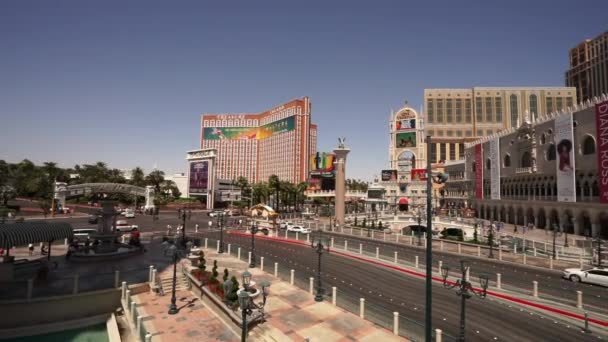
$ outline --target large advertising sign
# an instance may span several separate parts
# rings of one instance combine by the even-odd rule
[[[416,132],[407,132],[405,133],[397,133],[396,136],[396,148],[401,148],[416,147]]]
[[[401,119],[396,121],[396,129],[399,130],[409,130],[416,129],[416,119]]]
[[[597,155],[598,161],[599,197],[600,203],[608,203],[608,100],[595,105],[596,119]]]
[[[372,189],[367,191],[367,198],[370,199],[382,199],[384,194],[384,190],[376,189]]]
[[[490,144],[489,155],[490,153],[490,168],[491,166],[490,175],[490,182],[491,200],[500,200],[501,197],[500,192],[500,145],[499,147],[500,142],[498,138],[497,138],[489,142]]]
[[[196,161],[190,163],[189,184],[189,193],[194,195],[199,194],[206,194],[208,189],[209,161]]]
[[[293,130],[295,126],[295,119],[294,115],[286,118],[270,123],[260,127],[205,127],[203,131],[203,140],[260,140],[282,133]]]
[[[412,169],[411,172],[411,181],[426,181],[427,179],[427,169]]]
[[[317,153],[310,158],[310,175],[319,175],[327,177],[331,177],[335,175],[335,167],[334,163],[335,159],[335,154],[331,153],[321,152],[315,152]]]
[[[399,154],[397,164],[399,171],[407,171],[411,170],[411,168],[415,166],[414,164],[415,160],[415,156],[412,151],[407,150],[405,151],[404,151]]]
[[[381,173],[381,180],[385,182],[392,181],[392,182],[397,181],[397,170],[382,170]]]
[[[483,199],[483,160],[483,153],[482,144],[476,144],[474,150],[475,148],[475,194],[477,199]]]
[[[573,138],[573,134],[572,113],[556,117],[554,122],[555,126],[555,137],[557,157],[557,161],[556,165],[557,171],[557,197],[559,202],[576,202],[575,179],[575,164]]]

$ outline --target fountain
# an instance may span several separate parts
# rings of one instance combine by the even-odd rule
[[[116,203],[115,201],[100,201],[102,208],[96,233],[90,235],[90,240],[94,242],[91,247],[85,247],[71,253],[70,260],[79,262],[82,261],[104,261],[114,259],[122,258],[143,252],[143,247],[128,244],[120,243],[118,239],[122,236],[122,232],[116,231],[116,217],[120,214],[114,210]]]

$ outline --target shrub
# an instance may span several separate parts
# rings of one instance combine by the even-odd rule
[[[231,290],[226,296],[226,299],[232,302],[234,302],[238,301],[237,291],[238,291],[240,285],[236,277],[232,275],[231,279],[233,286]]]
[[[217,278],[219,274],[217,270],[218,266],[217,265],[217,260],[214,260],[214,262],[212,270],[212,274],[213,278]]]
[[[366,218],[363,218],[362,228],[363,226],[365,228],[367,226],[367,222]]]
[[[378,226],[379,229],[382,230],[383,226],[381,221],[379,221]]]
[[[375,221],[372,221],[371,226],[374,230],[376,228]]]
[[[204,254],[201,250],[201,255],[199,257],[199,261],[198,268],[204,273],[206,269],[206,261],[204,257]]]
[[[354,226],[357,226],[358,225],[358,221],[356,215],[354,221]]]
[[[225,267],[223,274],[224,272],[223,276],[223,280],[224,282],[227,281],[228,277],[229,277],[229,273],[227,269]]]

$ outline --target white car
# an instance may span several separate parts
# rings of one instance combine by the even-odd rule
[[[130,209],[128,209],[123,212],[126,219],[127,218],[133,218],[135,217],[135,213],[134,210]]]
[[[608,286],[608,268],[601,268],[595,267],[588,269],[573,268],[565,269],[562,277],[570,280],[574,282],[581,282],[599,285]]]
[[[209,212],[208,215],[210,217],[217,217],[221,215],[224,215],[224,212],[222,211],[211,211],[213,212]]]
[[[292,225],[287,227],[287,231],[300,233],[307,234],[311,233],[311,229],[296,225]]]
[[[281,222],[279,226],[280,229],[287,229],[291,227],[293,227],[293,223],[291,222]]]

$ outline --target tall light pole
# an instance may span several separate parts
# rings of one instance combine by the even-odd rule
[[[186,253],[184,250],[180,249],[174,244],[166,241],[163,243],[165,246],[164,255],[172,259],[173,263],[172,293],[171,304],[168,313],[172,315],[179,313],[176,305],[176,266],[178,261],[186,255]]]
[[[254,240],[255,242],[255,236],[258,231],[258,227],[256,222],[254,220],[251,227],[251,260],[249,266],[250,268],[254,268],[256,265],[255,249],[255,245]]]
[[[218,253],[224,253],[224,249],[223,244],[224,246],[223,239],[223,223],[224,213],[223,211],[219,213],[218,214],[218,225],[220,229],[220,242],[219,249]]]
[[[329,252],[329,245],[327,237],[324,236],[322,230],[317,230],[311,242],[311,246],[318,255],[318,264],[316,278],[316,290],[315,301],[319,302],[323,301],[323,296],[324,290],[322,286],[321,277],[321,257],[323,253]]]
[[[432,165],[430,156],[431,146],[431,135],[426,135],[427,151],[427,202],[427,231],[429,232],[427,235],[426,264],[426,286],[425,293],[426,297],[425,310],[425,342],[431,342],[433,337],[432,318],[432,264],[433,266],[432,257],[432,198]]]

